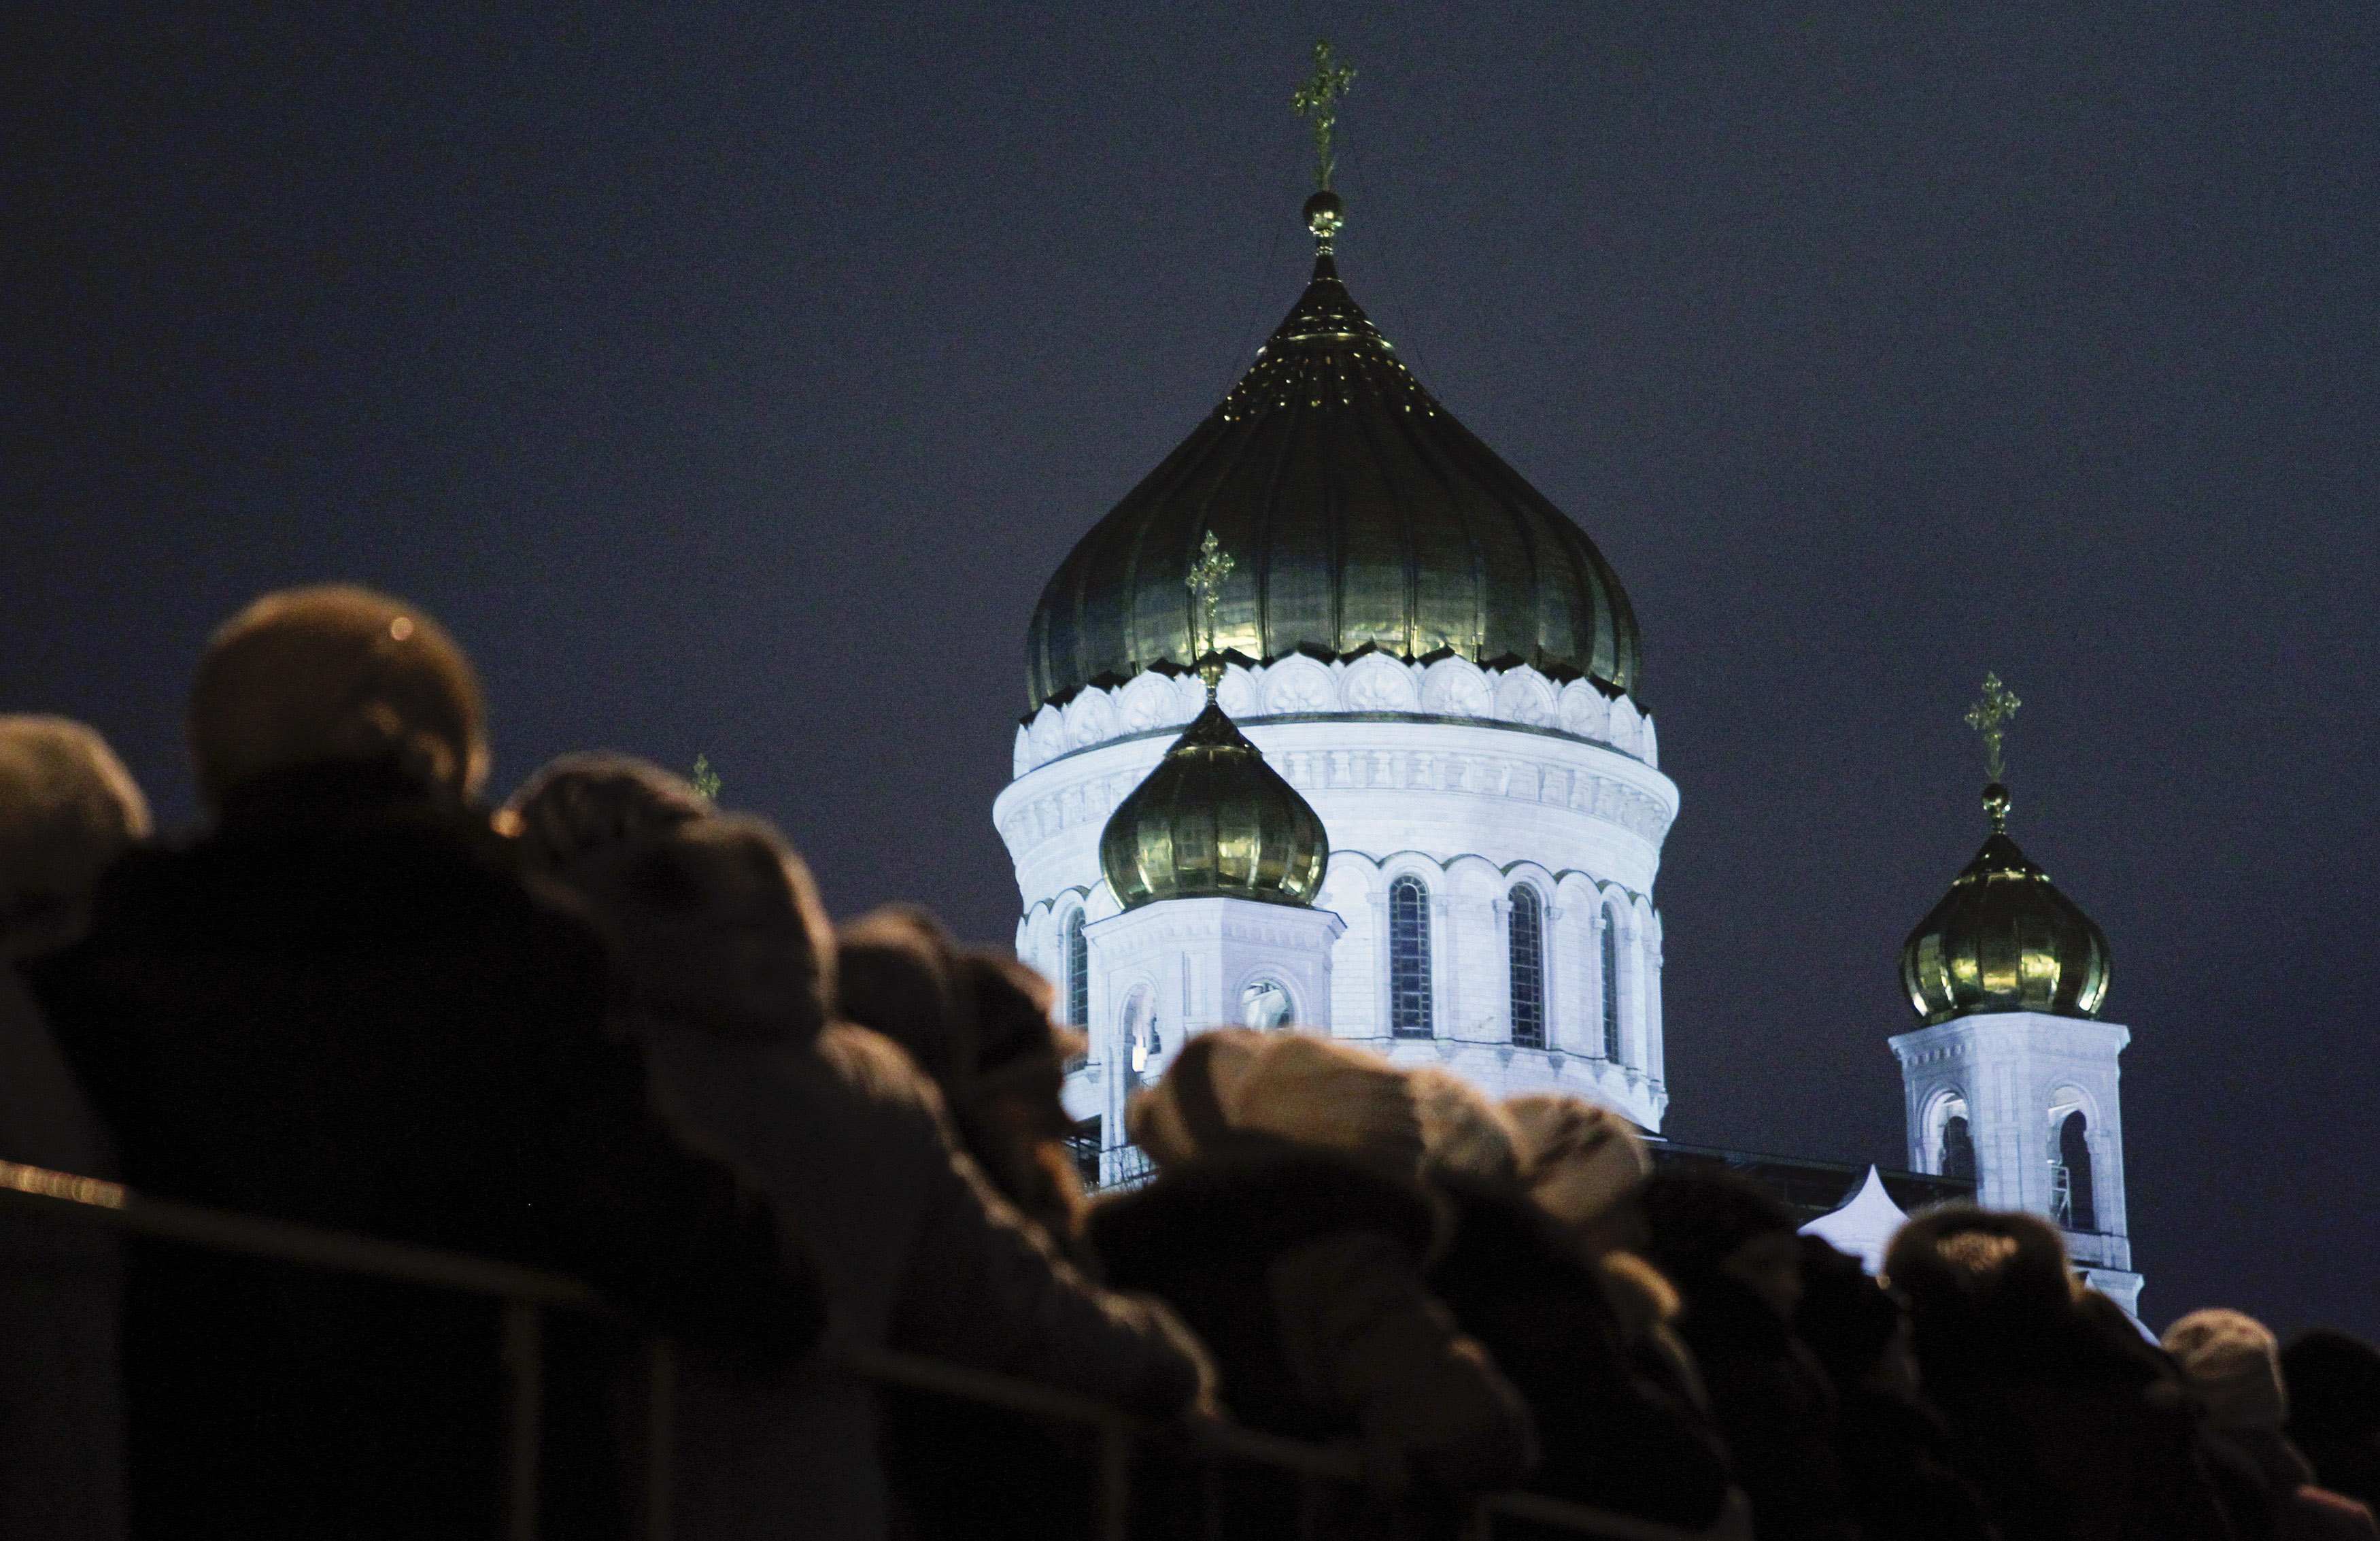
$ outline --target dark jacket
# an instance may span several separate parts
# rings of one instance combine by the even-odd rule
[[[2279,1541],[2380,1541],[2380,1532],[2370,1511],[2362,1503],[2318,1485],[2313,1466],[2280,1429],[2265,1427],[2215,1431],[2215,1442],[2234,1451],[2252,1472],[2269,1499],[2272,1535]]]
[[[1835,1453],[1837,1404],[1826,1375],[1789,1326],[1767,1304],[1721,1271],[1679,1280],[1687,1303],[1679,1329],[1697,1359],[1738,1479],[1750,1499],[1757,1535],[1765,1541],[1846,1541],[1858,1535],[1849,1492]]]
[[[112,1229],[50,1212],[6,1207],[0,1213],[0,1537],[38,1536],[50,1541],[114,1541],[125,1534],[124,1429],[117,1333],[122,1267],[120,1236]],[[103,1177],[115,1176],[113,1157],[35,1002],[14,967],[0,959],[0,1159]]]
[[[1567,1251],[1542,1213],[1521,1197],[1452,1177],[1438,1184],[1454,1209],[1450,1243],[1427,1274],[1431,1289],[1489,1352],[1525,1399],[1536,1420],[1543,1461],[1528,1486],[1539,1493],[1691,1529],[1706,1528],[1718,1517],[1730,1482],[1718,1435],[1689,1407],[1633,1370],[1599,1272]]]
[[[1286,1150],[1202,1159],[1165,1169],[1152,1183],[1094,1206],[1088,1234],[1112,1288],[1149,1292],[1171,1303],[1215,1354],[1223,1401],[1241,1422],[1265,1432],[1392,1455],[1427,1493],[1504,1486],[1525,1476],[1535,1461],[1534,1438],[1524,1403],[1487,1354],[1429,1292],[1423,1273],[1437,1242],[1437,1218],[1427,1195],[1325,1153]],[[1220,1482],[1219,1533],[1236,1537],[1297,1534],[1299,1500],[1295,1484],[1248,1472]],[[1162,1516],[1189,1534],[1207,1534],[1193,1502]],[[1349,1513],[1322,1526],[1372,1524]]]
[[[688,1154],[656,1122],[635,1051],[604,1038],[605,955],[591,930],[528,888],[481,818],[430,807],[370,777],[314,773],[287,779],[227,810],[223,830],[186,849],[137,852],[103,883],[90,937],[35,969],[32,982],[95,1106],[115,1133],[126,1180],[152,1194],[559,1269],[585,1278],[639,1322],[776,1363],[809,1347],[821,1329],[821,1303],[806,1262],[723,1168]],[[128,1249],[125,1333],[136,1535],[492,1535],[500,1516],[501,1401],[497,1307],[485,1300],[147,1242]],[[577,1446],[545,1478],[552,1533],[590,1534],[619,1516],[588,1449]],[[586,1399],[554,1393],[547,1401],[557,1438]]]
[[[1855,1384],[1840,1389],[1836,1427],[1836,1448],[1843,1477],[1865,1541],[1996,1541],[1998,1535],[1973,1483],[1958,1468],[1952,1436],[1937,1414],[1915,1398]]]
[[[737,1159],[815,1244],[838,1341],[915,1353],[1054,1386],[1160,1420],[1184,1411],[1200,1389],[1199,1353],[1161,1307],[1099,1291],[1052,1255],[1046,1241],[993,1192],[973,1161],[954,1149],[937,1091],[897,1045],[867,1028],[834,1024],[810,1041],[729,1043],[691,1028],[645,1022],[638,1028],[656,1076],[691,1129]],[[887,1533],[875,1388],[832,1363],[818,1361],[770,1380],[718,1372],[702,1356],[689,1359],[682,1401],[677,1513],[680,1535],[715,1541],[800,1535],[820,1541],[866,1541]],[[971,1423],[917,1459],[977,1476],[970,1510],[943,1514],[927,1535],[971,1533],[965,1515],[989,1511],[1033,1534],[1050,1535],[1065,1494],[1024,1505],[1003,1488],[1050,1474],[985,1469],[977,1439],[990,1410],[970,1402]],[[1093,1507],[1087,1473],[1077,1473],[1072,1507],[1087,1528]]]
[[[1987,1317],[1952,1333],[1919,1316],[1917,1342],[1924,1384],[1962,1446],[1962,1468],[1973,1474],[2007,1541],[2229,1541],[2235,1533],[2216,1483],[2196,1417],[2165,1355],[2145,1343],[2117,1307],[2086,1303],[2066,1311],[1998,1323]]]

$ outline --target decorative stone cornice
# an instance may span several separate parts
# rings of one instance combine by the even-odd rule
[[[1220,688],[1220,704],[1238,723],[1336,715],[1488,722],[1603,746],[1658,768],[1658,741],[1653,721],[1626,696],[1612,698],[1588,679],[1559,685],[1533,668],[1485,669],[1454,656],[1422,664],[1372,652],[1349,661],[1293,655],[1262,665],[1230,664]],[[1015,777],[1072,753],[1135,735],[1187,725],[1204,705],[1204,688],[1195,675],[1151,671],[1113,687],[1085,686],[1062,706],[1045,705],[1017,730],[1012,767]]]
[[[1619,826],[1658,848],[1675,814],[1672,807],[1636,785],[1549,754],[1426,748],[1396,749],[1359,747],[1289,751],[1269,756],[1269,763],[1303,795],[1375,791],[1455,794],[1560,807]],[[1147,774],[1148,765],[1135,762],[1078,781],[1055,783],[1038,795],[1018,795],[1023,783],[1014,783],[995,806],[996,827],[1012,852],[1018,852],[1080,824],[1103,825],[1116,806]]]

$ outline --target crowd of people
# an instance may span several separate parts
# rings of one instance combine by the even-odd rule
[[[785,839],[655,766],[608,753],[559,758],[491,812],[480,688],[461,649],[418,607],[351,587],[271,594],[227,623],[200,661],[188,728],[207,826],[189,840],[156,840],[140,790],[94,732],[54,717],[0,717],[0,1159],[121,1181],[141,1194],[566,1273],[593,1286],[613,1319],[551,1317],[543,1339],[541,1509],[549,1535],[625,1536],[635,1518],[640,1333],[680,1344],[669,1486],[675,1534],[691,1538],[1090,1535],[1099,1454],[1078,1427],[870,1379],[862,1351],[892,1349],[1059,1388],[1162,1427],[1134,1464],[1132,1531],[1152,1538],[1455,1535],[1478,1494],[1514,1488],[1686,1531],[1764,1541],[2262,1541],[2380,1536],[2380,1351],[2337,1332],[2276,1340],[2239,1312],[2198,1311],[2153,1344],[2113,1302],[2077,1286],[2057,1231],[2033,1217],[1950,1205],[1912,1218],[1874,1279],[1758,1187],[1722,1172],[1660,1170],[1626,1121],[1575,1098],[1488,1098],[1467,1083],[1318,1035],[1222,1027],[1193,1037],[1128,1112],[1154,1180],[1092,1200],[1076,1173],[1059,1086],[1080,1039],[1052,1022],[1050,987],[1003,951],[962,945],[927,910],[896,905],[837,928]],[[500,1315],[486,1299],[9,1211],[0,1217],[0,1535],[464,1537],[498,1534],[504,1411]],[[1320,1484],[1202,1453],[1220,1421],[1356,1453],[1363,1480]]]

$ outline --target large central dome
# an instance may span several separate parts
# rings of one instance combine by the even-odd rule
[[[1084,686],[1113,686],[1152,666],[1188,671],[1195,661],[1192,600],[1183,577],[1210,529],[1240,559],[1222,593],[1218,645],[1257,663],[1299,651],[1330,660],[1378,649],[1408,661],[1451,653],[1483,665],[1528,664],[1559,682],[1587,675],[1612,693],[1633,692],[1639,669],[1635,620],[1616,576],[1580,528],[1451,416],[1414,378],[1339,279],[1329,239],[1340,221],[1336,197],[1323,193],[1307,207],[1320,247],[1309,285],[1223,404],[1079,542],[1045,589],[1027,633],[1030,707],[1067,698]]]

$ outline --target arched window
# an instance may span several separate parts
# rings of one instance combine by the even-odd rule
[[[2097,1230],[2087,1117],[2079,1108],[2066,1116],[2058,1126],[2053,1170],[2053,1206],[2060,1223],[2076,1232],[2094,1232]]]
[[[1509,939],[1511,1041],[1516,1047],[1538,1049],[1545,1048],[1545,1009],[1542,902],[1534,887],[1518,883],[1509,892]]]
[[[1128,1087],[1155,1083],[1162,1074],[1165,1043],[1156,1017],[1149,990],[1145,987],[1133,990],[1122,1015],[1119,1041],[1124,1060]]]
[[[1600,934],[1601,1002],[1603,1057],[1615,1062],[1621,1058],[1618,932],[1619,919],[1616,912],[1607,907],[1601,913]]]
[[[1973,1181],[1975,1176],[1975,1155],[1968,1119],[1962,1110],[1951,1112],[1945,1120],[1937,1156],[1937,1167],[1941,1176]]]
[[[1243,989],[1241,999],[1242,1022],[1245,1026],[1260,1031],[1275,1029],[1288,1025],[1294,1006],[1287,989],[1274,980],[1263,979],[1251,983]]]
[[[1085,913],[1078,908],[1070,916],[1065,931],[1066,1023],[1076,1029],[1087,1028],[1089,1020],[1089,986],[1087,940],[1085,934]]]
[[[1391,883],[1389,892],[1390,1025],[1393,1037],[1427,1038],[1433,1035],[1428,904],[1427,891],[1419,880],[1406,876]]]

